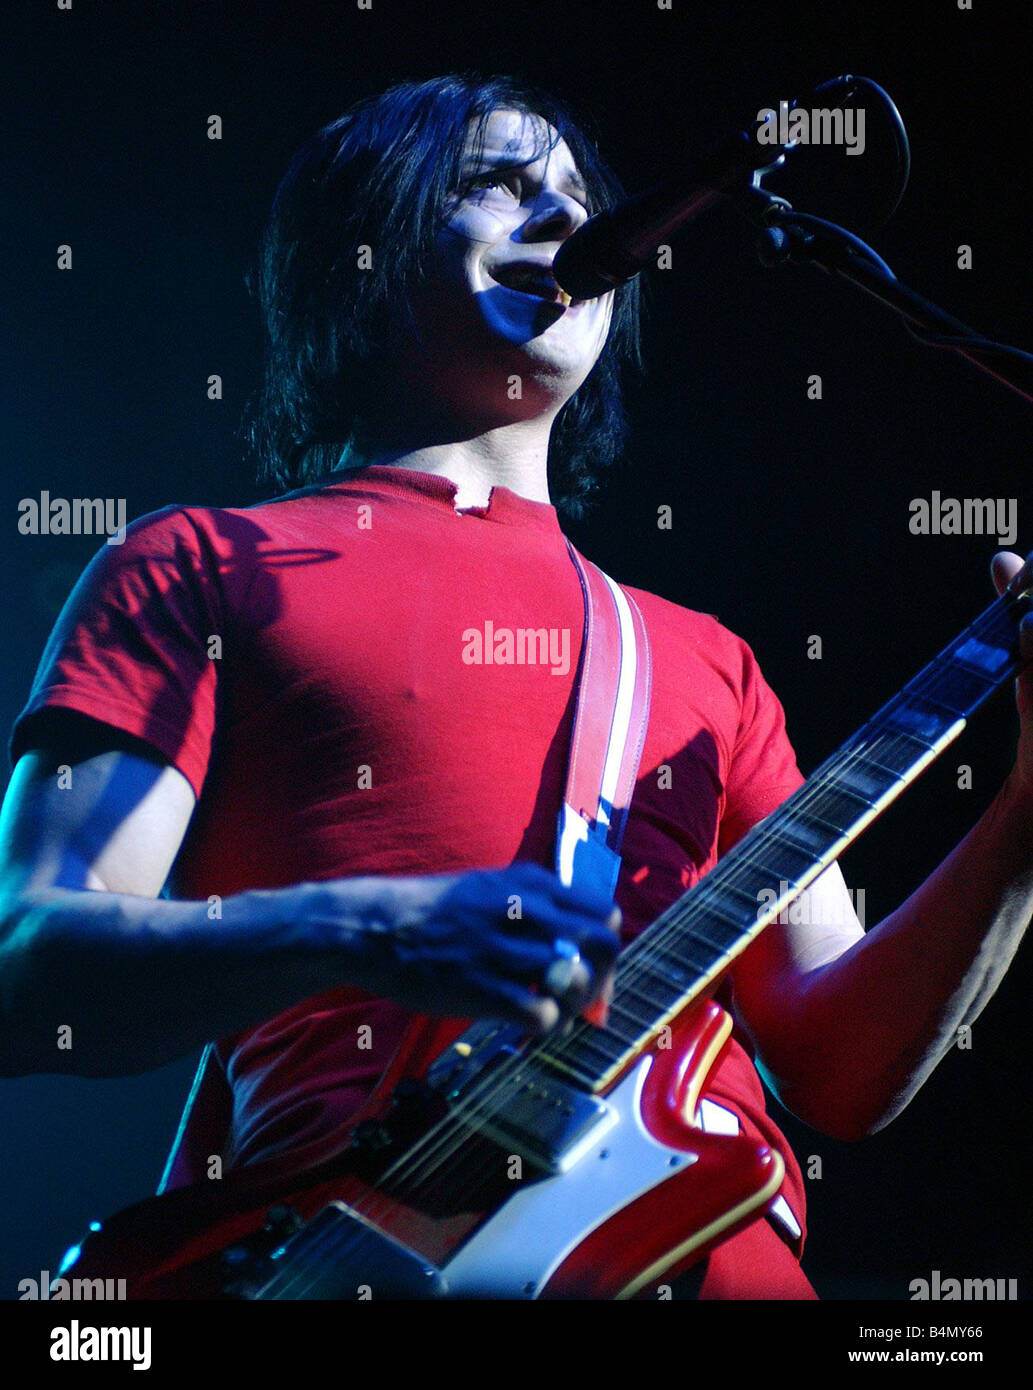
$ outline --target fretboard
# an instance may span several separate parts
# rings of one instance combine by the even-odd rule
[[[1017,623],[1030,604],[1028,594],[1001,597],[915,677],[772,814],[753,828],[701,881],[682,896],[620,954],[609,1020],[603,1029],[579,1022],[563,1040],[547,1040],[534,1049],[542,1060],[595,1090],[604,1089],[663,1027],[716,979],[753,939],[959,735],[972,713],[1018,669]]]

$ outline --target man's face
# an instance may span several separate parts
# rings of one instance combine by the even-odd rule
[[[604,346],[612,312],[613,295],[564,306],[550,267],[562,242],[587,220],[586,191],[570,150],[562,139],[535,159],[543,134],[556,135],[541,118],[502,108],[488,117],[481,148],[475,150],[472,130],[468,139],[461,182],[448,203],[446,225],[439,231],[432,260],[415,302],[423,343],[421,367],[425,383],[429,372],[436,393],[461,406],[463,395],[479,390],[494,399],[503,387],[512,400],[511,375],[520,376],[524,411],[562,405],[586,378]]]

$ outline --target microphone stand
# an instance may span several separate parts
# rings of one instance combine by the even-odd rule
[[[762,264],[770,267],[788,262],[812,265],[865,291],[900,314],[913,337],[927,345],[950,349],[1028,401],[1033,404],[1033,354],[990,340],[902,283],[873,249],[853,233],[833,222],[798,211],[785,199],[769,193],[760,182],[767,169],[755,171],[752,184],[731,197],[748,220],[762,228],[757,250]]]

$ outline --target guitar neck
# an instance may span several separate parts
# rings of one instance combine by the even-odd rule
[[[674,1016],[709,986],[745,948],[819,874],[958,736],[975,710],[1019,669],[1017,622],[1029,605],[1028,592],[999,598],[818,769],[784,804],[751,830],[702,881],[676,901],[620,955],[608,1024],[602,1029],[579,1023],[561,1042],[540,1044],[541,1058],[596,1091],[607,1088]]]

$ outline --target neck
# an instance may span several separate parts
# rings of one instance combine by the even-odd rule
[[[550,503],[547,470],[548,445],[553,416],[504,424],[477,435],[372,452],[365,462],[371,464],[383,464],[439,475],[457,484],[456,509],[487,506],[492,487],[503,486],[530,500]]]

